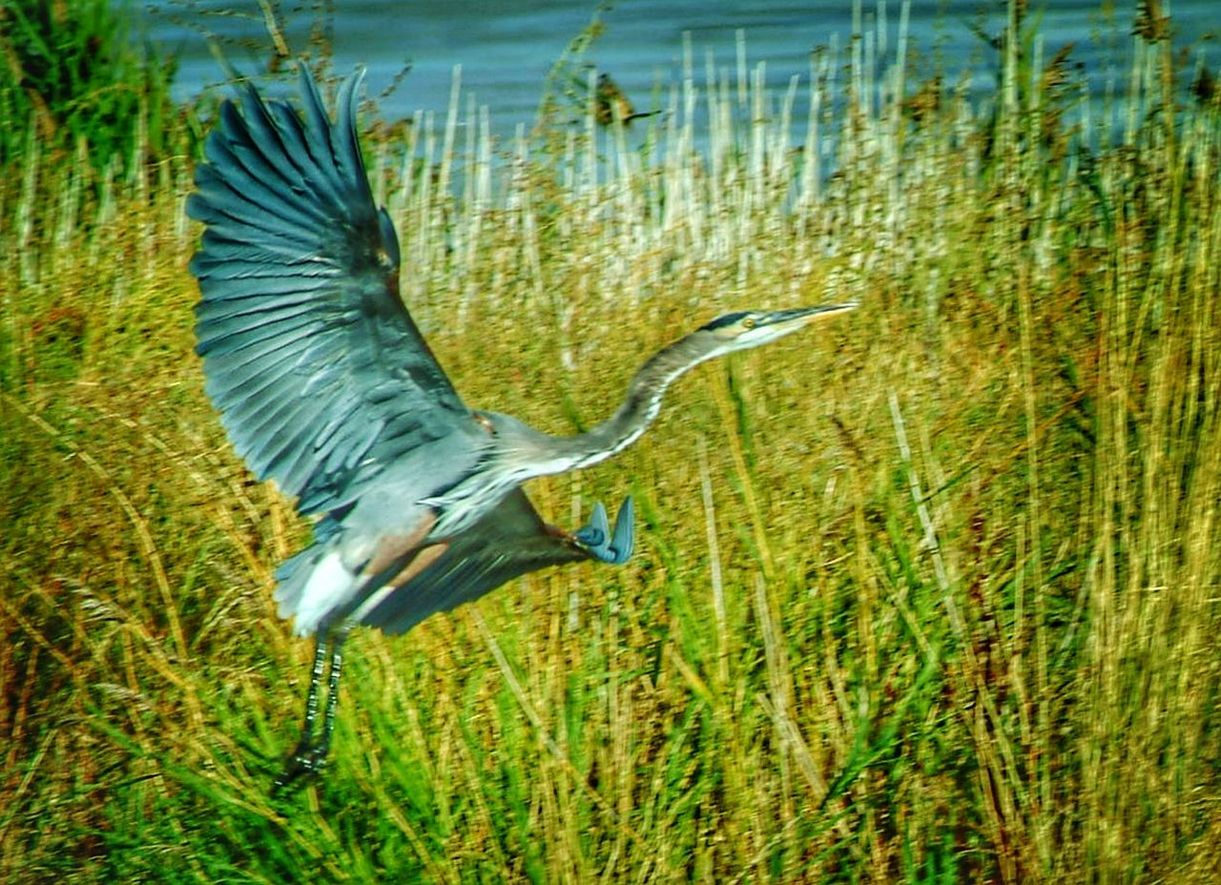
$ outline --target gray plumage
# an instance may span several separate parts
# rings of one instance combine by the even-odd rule
[[[401,633],[431,614],[476,598],[515,576],[543,567],[585,560],[622,563],[634,547],[630,498],[611,528],[599,503],[588,525],[574,533],[544,523],[520,487],[528,479],[596,464],[634,442],[657,415],[664,390],[679,376],[702,361],[774,340],[820,317],[851,309],[855,304],[728,314],[659,351],[633,378],[621,408],[589,432],[569,437],[550,437],[507,415],[467,408],[442,370],[399,297],[399,246],[391,218],[373,200],[354,126],[361,73],[348,78],[337,92],[338,120],[332,124],[309,70],[301,66],[303,115],[245,85],[240,104],[225,102],[206,145],[187,212],[205,225],[201,246],[189,266],[201,288],[196,328],[208,392],[236,449],[259,479],[273,479],[305,515],[319,515],[312,544],[279,566],[276,600],[299,634],[317,634],[319,643],[302,741],[282,782],[322,766],[333,718],[342,640],[350,626],[364,624]],[[321,743],[312,739],[313,721],[327,647],[333,652],[326,720]]]

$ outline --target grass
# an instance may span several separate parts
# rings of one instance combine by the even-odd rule
[[[189,150],[95,184],[84,164],[57,163],[33,148],[0,186],[0,632],[0,878],[11,881],[563,880],[1205,881],[1221,866],[1217,728],[1221,467],[1219,107],[1185,97],[1165,35],[1145,21],[1112,135],[1014,9],[997,61],[1002,87],[992,102],[971,98],[965,83],[906,83],[902,58],[871,58],[872,38],[813,58],[810,82],[769,95],[758,69],[699,66],[669,95],[669,114],[624,131],[557,124],[494,151],[481,113],[415,120],[402,143],[369,144],[371,170],[404,240],[404,297],[467,400],[566,433],[604,417],[641,357],[721,310],[862,298],[862,308],[803,337],[700,370],[677,386],[653,432],[611,463],[530,487],[542,513],[576,526],[595,499],[636,494],[642,521],[639,554],[624,569],[574,567],[531,576],[400,638],[354,635],[332,766],[321,784],[274,801],[266,788],[293,741],[311,650],[274,615],[271,570],[307,536],[287,501],[243,472],[204,396],[191,333],[195,286],[184,269],[198,232],[182,215],[191,173]],[[811,105],[801,150],[787,122]]]
[[[7,0],[0,9],[0,118],[8,123],[0,132],[0,166],[8,168],[22,165],[34,134],[41,150],[68,162],[76,150],[78,160],[95,161],[95,175],[113,174],[113,167],[129,172],[149,159],[160,159],[183,134],[168,94],[175,65],[139,44],[142,39],[124,6],[104,0],[75,0],[71,3],[30,0]]]

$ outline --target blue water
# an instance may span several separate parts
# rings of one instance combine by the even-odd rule
[[[488,108],[494,132],[503,137],[533,122],[546,73],[571,39],[588,24],[596,6],[587,0],[546,0],[385,2],[377,0],[334,0],[333,36],[336,71],[343,73],[360,63],[368,66],[367,94],[379,96],[406,63],[413,67],[398,89],[380,101],[381,114],[388,119],[410,116],[417,108],[443,115],[448,107],[454,68],[460,65],[463,93]],[[601,16],[605,31],[585,58],[611,74],[641,110],[665,99],[667,85],[681,81],[685,34],[689,34],[697,80],[702,80],[708,52],[719,69],[735,70],[738,32],[744,32],[748,64],[767,61],[767,82],[782,90],[794,74],[807,81],[811,50],[835,43],[846,48],[854,29],[852,2],[768,2],[753,0],[623,0]],[[235,45],[232,40],[268,42],[259,5],[253,0],[201,0],[184,7],[171,2],[146,17],[153,39],[179,58],[176,96],[186,99],[223,78],[202,31],[225,36],[224,54],[244,72],[264,71],[270,54]],[[919,54],[907,80],[915,82],[939,61],[952,82],[968,69],[976,91],[990,89],[996,56],[970,28],[974,23],[995,34],[1005,27],[1004,3],[975,0],[931,0],[911,3],[909,36]],[[1069,42],[1075,43],[1071,58],[1084,65],[1096,96],[1110,85],[1124,89],[1132,48],[1133,1],[1104,5],[1088,0],[1052,1],[1041,16],[1045,59]],[[1176,47],[1205,56],[1215,70],[1221,5],[1214,0],[1173,3]],[[888,65],[895,57],[900,3],[861,4],[861,30],[871,32]],[[311,18],[308,12],[291,13],[287,35],[295,50],[304,49]],[[214,9],[237,10],[238,14],[215,16]]]

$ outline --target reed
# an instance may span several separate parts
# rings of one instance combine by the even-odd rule
[[[858,313],[802,339],[701,370],[680,385],[651,434],[611,463],[530,487],[543,513],[575,525],[594,499],[634,493],[643,522],[638,556],[625,568],[572,568],[531,576],[400,638],[355,634],[331,770],[304,794],[272,801],[266,788],[292,742],[311,651],[274,616],[271,569],[308,535],[287,501],[243,471],[205,399],[192,339],[193,283],[184,269],[198,232],[183,220],[191,151],[170,152],[140,175],[112,167],[98,187],[83,164],[50,163],[31,134],[18,171],[0,180],[0,616],[0,877],[7,881],[559,880],[1201,880],[1219,865],[1217,667],[1221,470],[1219,107],[1186,99],[1153,3],[1144,5],[1129,76],[1104,110],[1125,122],[1113,135],[1015,3],[995,61],[998,91],[981,99],[967,79],[912,81],[905,14],[812,57],[810,76],[773,93],[762,66],[688,54],[686,76],[664,93],[664,114],[624,129],[557,112],[505,144],[493,140],[487,114],[457,96],[446,120],[417,115],[402,138],[369,143],[369,168],[403,239],[405,299],[468,403],[513,413],[552,432],[574,432],[605,416],[642,356],[722,309],[862,299]]]

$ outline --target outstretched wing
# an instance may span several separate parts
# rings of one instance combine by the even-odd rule
[[[391,578],[388,585],[394,587],[379,604],[360,618],[362,624],[378,627],[390,634],[403,633],[432,614],[476,599],[515,577],[549,566],[600,558],[578,543],[573,535],[546,524],[540,517],[523,491],[517,487],[477,523],[453,539],[442,554],[417,573]]]
[[[331,123],[308,68],[303,63],[300,76],[304,117],[283,101],[264,100],[253,86],[244,87],[241,114],[233,101],[222,104],[219,123],[209,137],[186,211],[206,225],[201,246],[190,265],[203,295],[196,309],[197,353],[203,357],[206,388],[238,452],[260,479],[273,478],[286,493],[297,495],[301,513],[335,510],[349,503],[396,458],[426,442],[443,438],[472,419],[400,300],[398,292],[399,246],[391,218],[374,204],[355,130],[356,93],[364,72],[352,74],[338,90],[338,122]]]

